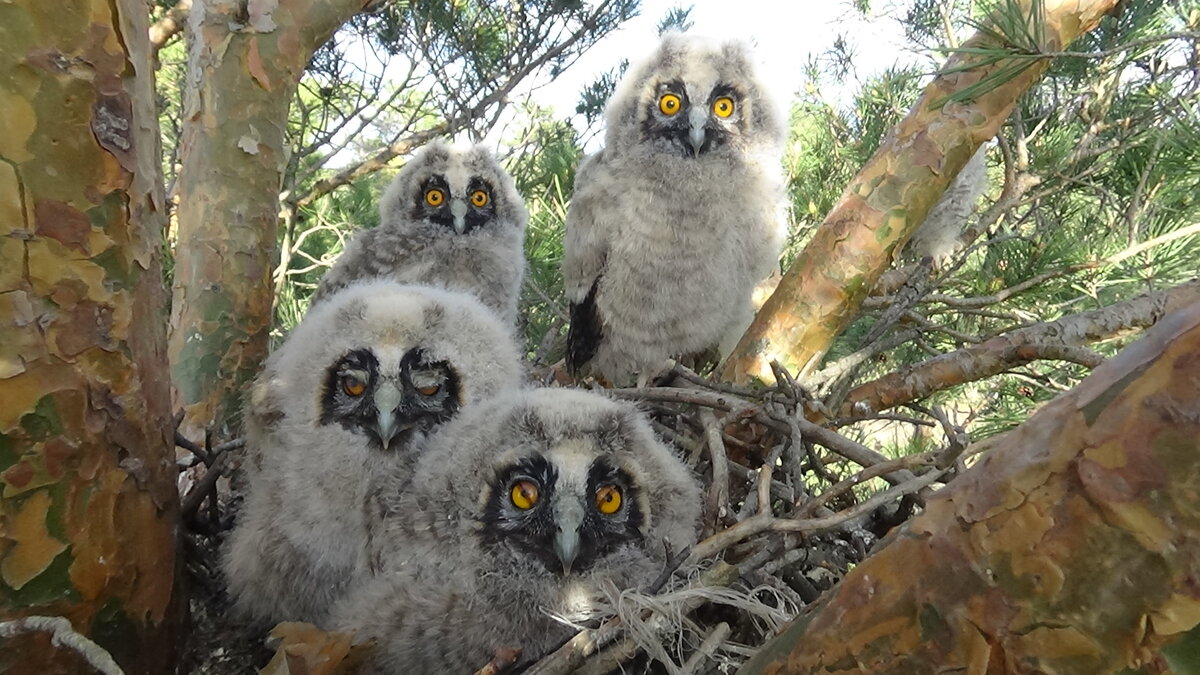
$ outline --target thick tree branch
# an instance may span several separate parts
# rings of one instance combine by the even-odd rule
[[[860,172],[787,273],[721,369],[722,379],[741,382],[753,377],[773,381],[770,363],[775,360],[802,376],[818,362],[833,340],[857,313],[865,297],[891,263],[895,251],[921,223],[934,203],[983,141],[995,135],[1023,92],[1036,82],[1049,64],[1046,58],[1020,65],[1010,59],[971,68],[981,60],[971,52],[954,54],[905,118]],[[1038,47],[1047,52],[1057,51],[1094,26],[1116,5],[1116,0],[1036,4],[1046,10],[1041,22],[1046,42]],[[1004,69],[1023,67],[1014,77],[964,104],[950,98]],[[967,48],[995,46],[983,31],[966,43]]]
[[[999,441],[985,458],[928,501],[925,512],[891,535],[882,549],[856,567],[844,580],[742,669],[741,673],[852,674],[880,675],[941,672],[1010,672],[1113,673],[1142,664],[1163,646],[1200,622],[1194,565],[1200,553],[1200,411],[1200,303],[1194,303],[1164,319],[1145,336]]]
[[[1039,323],[992,338],[982,343],[938,356],[854,388],[839,411],[839,416],[847,417],[885,410],[904,403],[920,400],[939,390],[992,376],[1037,359],[1061,359],[1089,363],[1091,359],[1070,348],[1114,337],[1124,332],[1150,326],[1171,311],[1200,301],[1200,281],[1194,281],[1177,287],[1144,295],[1097,310],[1063,317],[1055,321]]]

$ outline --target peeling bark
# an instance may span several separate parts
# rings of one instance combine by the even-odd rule
[[[891,133],[853,181],[786,274],[720,370],[724,381],[744,382],[753,377],[773,383],[771,361],[776,360],[793,372],[805,373],[815,366],[832,342],[859,311],[860,306],[899,250],[982,142],[995,136],[1022,94],[1039,78],[1049,64],[1047,59],[1032,61],[1014,78],[967,103],[933,105],[1003,69],[1013,68],[1013,60],[1002,60],[986,66],[960,70],[980,57],[960,53],[951,58],[923,93],[906,118]],[[1044,3],[1045,51],[1057,51],[1094,27],[1118,0],[1050,0]],[[964,48],[989,46],[991,39],[981,33],[964,44]],[[1028,8],[1029,0],[1019,2]]]
[[[1099,368],[1072,391],[1056,399],[996,444],[982,460],[928,500],[925,512],[890,535],[883,545],[740,672],[801,674],[1042,673],[1101,675],[1154,662],[1157,651],[1200,623],[1200,428],[1200,303],[1195,303],[1161,320],[1148,334]]]
[[[1017,366],[1044,358],[1061,359],[1064,355],[1061,350],[1115,337],[1129,331],[1149,327],[1166,314],[1200,301],[1200,281],[1194,281],[1177,287],[1144,295],[1097,310],[1064,317],[1054,321],[1040,323],[992,338],[982,343],[937,356],[854,388],[838,413],[839,417],[847,418],[880,412],[902,404],[920,400],[936,392],[996,375]]]
[[[189,431],[228,421],[240,411],[240,393],[266,356],[273,294],[270,276],[274,260],[280,189],[288,151],[285,136],[288,106],[309,59],[340,25],[370,4],[370,0],[250,0],[246,2],[195,0],[189,16],[190,53],[179,181],[179,227],[171,323],[170,350],[172,379]]]
[[[161,673],[173,670],[186,605],[179,587],[178,510],[168,394],[160,249],[165,211],[146,9],[140,0],[88,0],[66,11],[59,3],[19,0],[0,4],[0,260],[0,530],[0,616],[11,628],[24,616],[65,617],[72,629],[112,655],[127,673]],[[71,649],[55,647],[47,633],[19,631],[2,640],[0,670],[15,672],[87,672],[85,660]]]

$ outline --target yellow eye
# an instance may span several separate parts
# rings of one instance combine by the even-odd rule
[[[729,97],[720,97],[713,102],[713,111],[719,118],[727,118],[731,116],[735,109],[734,101]]]
[[[470,200],[473,205],[480,208],[484,207],[489,203],[490,199],[488,193],[483,190],[477,190],[471,194]]]
[[[436,394],[440,391],[440,385],[436,384],[432,384],[427,386],[417,387],[417,391],[423,396],[432,396]]]
[[[622,496],[620,488],[615,485],[606,485],[601,487],[596,491],[595,496],[597,509],[602,513],[608,515],[614,514],[620,509],[622,501]]]
[[[538,487],[533,481],[527,480],[520,480],[513,485],[511,489],[511,501],[518,509],[525,510],[531,509],[538,501],[540,495]]]
[[[669,116],[675,115],[681,109],[681,100],[679,96],[669,93],[661,95],[659,102],[659,109],[662,114]]]
[[[361,379],[353,375],[345,375],[342,379],[342,389],[348,396],[356,397],[360,396],[364,393],[366,385]]]
[[[445,200],[445,194],[441,189],[433,188],[426,191],[425,196],[425,200],[428,205],[436,207],[442,205]]]

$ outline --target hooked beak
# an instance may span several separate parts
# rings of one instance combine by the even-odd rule
[[[402,400],[402,395],[398,387],[390,381],[384,381],[377,389],[374,400],[377,412],[376,431],[381,447],[386,450],[398,433],[412,426],[410,425],[400,425],[397,417],[396,410]]]
[[[465,219],[468,209],[466,202],[460,199],[455,199],[451,201],[450,209],[453,219],[454,229],[459,235],[464,232],[466,225]]]
[[[582,519],[577,510],[573,509],[560,514],[558,530],[554,543],[555,551],[562,565],[564,576],[570,574],[574,561],[579,553],[580,545],[579,528]]]
[[[693,150],[694,155],[697,156],[702,152],[707,138],[707,131],[705,127],[707,122],[704,112],[699,110],[693,110],[689,120],[690,124],[689,135],[689,142]]]

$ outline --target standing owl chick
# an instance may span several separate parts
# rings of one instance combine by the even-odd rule
[[[379,642],[377,655],[367,672],[471,672],[486,664],[500,648],[520,648],[522,663],[536,660],[575,632],[561,621],[585,621],[593,615],[603,590],[648,586],[663,570],[670,554],[694,543],[700,515],[701,490],[686,465],[661,443],[633,406],[579,390],[543,389],[499,398],[466,412],[438,433],[413,472],[411,482],[385,481],[375,500],[383,519],[372,540],[383,570],[349,593],[334,614],[333,625]]]
[[[738,43],[718,43],[669,33],[649,60],[629,71],[606,108],[606,146],[581,164],[567,218],[562,270],[571,312],[567,364],[573,372],[589,361],[610,380],[622,379],[634,370],[652,376],[668,357],[701,352],[717,346],[727,353],[752,318],[751,290],[776,266],[786,227],[781,159],[785,135],[780,116],[755,74],[748,48]]]
[[[416,153],[387,188],[380,201],[380,227],[359,232],[323,279],[313,299],[314,304],[324,301],[334,292],[355,281],[366,278],[383,277],[407,283],[420,283],[471,293],[502,316],[511,325],[516,323],[518,299],[525,272],[523,243],[528,213],[511,177],[485,147],[477,145],[461,152],[440,141],[433,141]]]
[[[365,560],[364,502],[370,477],[383,470],[400,477],[413,463],[429,432],[456,415],[462,409],[501,390],[519,385],[522,365],[510,330],[476,299],[463,293],[377,280],[351,285],[310,311],[268,362],[252,387],[247,427],[248,491],[224,560],[231,594],[242,613],[265,621],[298,620],[321,624],[333,602]]]

